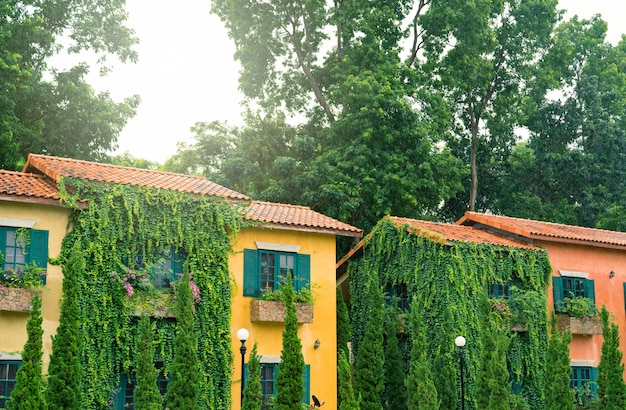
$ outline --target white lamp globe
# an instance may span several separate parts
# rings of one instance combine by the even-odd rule
[[[461,336],[457,336],[459,337],[456,337],[454,342],[457,347],[464,347],[466,343],[466,341],[465,337]]]
[[[249,332],[247,329],[243,328],[242,328],[237,331],[237,338],[242,342],[247,340],[249,336]]]

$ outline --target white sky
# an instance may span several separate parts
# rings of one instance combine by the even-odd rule
[[[234,45],[228,37],[221,21],[210,13],[210,0],[179,0],[175,2],[160,0],[127,0],[128,25],[135,30],[140,43],[136,48],[139,54],[139,63],[119,65],[103,79],[94,75],[88,80],[97,91],[109,91],[114,100],[119,101],[134,94],[140,94],[142,101],[135,117],[129,121],[119,137],[118,153],[129,151],[135,158],[142,158],[161,163],[176,152],[176,141],[192,141],[190,128],[195,122],[221,120],[233,124],[241,124],[241,108],[237,82],[239,66],[233,59]],[[582,19],[600,13],[608,23],[608,40],[616,44],[626,30],[624,19],[626,15],[626,3],[621,0],[559,0],[559,7],[568,10],[568,15],[578,14]]]

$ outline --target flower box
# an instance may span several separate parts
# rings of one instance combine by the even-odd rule
[[[31,289],[7,287],[0,287],[0,311],[29,312],[32,307],[32,298],[36,291],[35,289]]]
[[[251,322],[276,322],[280,323],[285,321],[285,306],[283,302],[279,301],[272,301],[256,299],[252,299],[250,306],[250,318]],[[296,312],[298,323],[313,323],[313,305],[306,303],[296,303],[297,312]]]
[[[603,333],[603,324],[601,318],[597,316],[585,318],[581,318],[565,315],[557,315],[557,327],[562,332],[566,331],[574,335],[598,335]]]

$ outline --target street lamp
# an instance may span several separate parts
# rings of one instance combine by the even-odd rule
[[[466,339],[462,336],[455,337],[455,344],[459,349],[459,359],[460,373],[461,395],[461,410],[464,410],[464,352],[464,347],[466,343]]]
[[[245,384],[244,374],[245,356],[247,349],[245,343],[249,336],[249,332],[246,328],[242,328],[237,331],[237,337],[241,342],[240,352],[241,354],[241,407],[243,407],[244,390]]]

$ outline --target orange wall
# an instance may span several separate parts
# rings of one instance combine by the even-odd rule
[[[599,310],[604,304],[608,311],[612,313],[615,323],[619,326],[622,351],[626,345],[626,316],[624,294],[624,282],[626,282],[626,252],[604,248],[551,242],[535,242],[536,245],[547,248],[553,270],[553,275],[559,275],[559,270],[565,270],[585,272],[589,273],[588,279],[594,280],[596,306]],[[596,367],[600,360],[603,339],[601,335],[586,336],[580,335],[574,335],[570,347],[570,356],[572,360],[593,360]],[[550,311],[554,308],[552,285],[551,280],[548,298],[548,305]],[[608,277],[611,271],[615,272],[614,278]]]
[[[246,356],[246,364],[253,345],[257,341],[258,354],[262,356],[280,356],[282,347],[282,333],[285,323],[250,323],[250,302],[253,298],[243,296],[243,249],[256,249],[255,241],[268,242],[301,246],[299,253],[310,255],[311,265],[311,279],[314,301],[314,312],[313,323],[300,325],[298,334],[301,339],[305,364],[310,364],[310,391],[320,399],[326,401],[325,408],[332,409],[336,408],[337,387],[336,382],[336,300],[335,279],[336,244],[334,235],[275,229],[246,228],[240,232],[233,244],[234,251],[229,260],[229,267],[235,283],[232,291],[233,303],[231,329],[232,347],[234,355],[234,366],[232,380],[232,409],[240,409],[241,367],[240,341],[236,337],[237,332],[241,327],[249,330],[250,336],[246,345],[248,349]],[[315,339],[319,339],[321,343],[319,349],[314,349]]]

